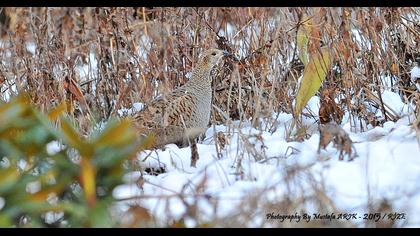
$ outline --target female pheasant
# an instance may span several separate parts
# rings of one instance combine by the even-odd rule
[[[152,101],[134,116],[136,126],[140,134],[144,136],[152,134],[155,138],[154,147],[158,148],[170,143],[184,146],[188,144],[190,140],[194,139],[206,130],[209,122],[211,109],[212,93],[211,83],[212,79],[210,73],[214,66],[217,65],[222,57],[229,55],[226,51],[215,49],[209,49],[201,55],[192,73],[191,79],[184,85],[173,91],[169,94],[158,98]]]

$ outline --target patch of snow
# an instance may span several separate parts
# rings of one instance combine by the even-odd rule
[[[0,160],[0,167],[5,168],[9,168],[11,163],[10,164],[10,160],[6,157],[2,157]]]
[[[64,216],[64,212],[56,212],[50,211],[44,214],[46,215],[44,216],[45,220],[46,223],[51,224],[55,222]]]
[[[15,83],[14,83],[10,85],[6,85],[6,83],[1,86],[0,85],[0,90],[2,98],[4,101],[8,102],[11,98],[13,96],[16,94],[18,94],[17,89],[17,87]]]
[[[28,183],[26,186],[26,190],[27,192],[32,194],[40,191],[41,189],[41,185],[40,181],[35,181]]]
[[[139,111],[143,109],[144,108],[144,104],[142,103],[133,103],[133,108],[131,108],[135,111]]]
[[[152,42],[151,38],[143,34],[143,35],[140,36],[139,43],[136,45],[142,45],[137,48],[137,54],[140,59],[144,61],[148,61],[148,56],[147,52],[148,52],[151,46]],[[134,61],[133,61],[133,62],[137,63]]]
[[[388,75],[384,75],[384,74],[380,76],[380,79],[384,88],[388,90],[392,89],[390,88],[394,88],[397,86],[395,86],[398,82],[399,78],[397,78],[394,76]]]
[[[46,150],[49,156],[50,154],[51,156],[56,154],[65,148],[59,141],[52,141],[46,145]]]
[[[88,63],[84,63],[75,67],[75,69],[82,81],[88,80],[88,79],[92,78],[96,78],[98,74],[98,67],[97,69],[98,62],[94,53],[90,51],[88,59]],[[95,88],[92,88],[94,92],[96,88],[96,85],[94,82],[93,85]]]
[[[187,72],[186,74],[185,72],[185,77],[189,79],[191,79],[192,75],[192,72]]]
[[[4,207],[5,203],[5,202],[4,198],[0,197],[0,210]]]
[[[384,103],[385,104],[394,111],[397,112],[397,115],[401,116],[409,114],[410,110],[409,111],[409,106],[402,101],[400,95],[399,95],[396,93],[389,91],[386,90],[382,92],[382,99]]]
[[[315,116],[318,116],[318,112],[320,107],[320,98],[317,96],[312,96],[309,100],[306,106],[304,107],[303,112],[306,112],[311,114]]]
[[[362,48],[364,48],[368,50],[371,50],[371,42],[363,36],[359,29],[353,29],[351,30],[353,37],[353,38],[358,45]]]
[[[411,77],[413,80],[419,78],[420,78],[420,67],[416,66],[415,67],[414,66],[410,72],[411,76]]]
[[[26,48],[28,52],[29,52],[33,55],[35,55],[36,51],[36,44],[33,42],[27,42],[26,44]]]
[[[27,160],[20,159],[18,162],[17,166],[22,170],[25,170],[28,164],[26,161]]]
[[[224,37],[229,38],[233,37],[233,36],[236,31],[235,27],[231,24],[230,23],[226,23],[226,32],[222,26],[221,30],[220,28],[219,35]]]
[[[130,114],[131,110],[132,109],[123,108],[119,108],[121,109],[117,110],[117,114],[120,116],[123,116],[127,114]]]
[[[420,67],[418,66],[416,66],[412,68],[410,72],[411,77],[411,81],[415,84],[417,89],[418,89],[419,92],[420,90],[420,82],[417,81],[420,80]]]
[[[142,110],[144,108],[145,104],[137,102],[138,103],[133,103],[131,108],[120,108],[117,112],[119,116],[131,115],[136,112]]]

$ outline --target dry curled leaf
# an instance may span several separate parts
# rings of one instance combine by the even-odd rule
[[[324,149],[332,142],[335,148],[340,151],[339,156],[339,160],[344,160],[344,154],[348,155],[348,160],[353,160],[356,155],[351,155],[353,154],[352,150],[353,146],[353,143],[348,134],[338,125],[334,123],[329,123],[327,124],[320,124],[319,128],[320,132],[320,139],[319,143],[318,152],[319,154],[322,147]]]
[[[71,78],[67,77],[66,77],[64,81],[63,87],[70,96],[70,100],[69,102],[70,106],[73,106],[73,100],[75,100],[79,102],[82,106],[83,108],[87,108],[87,103],[79,86],[75,80]]]
[[[330,87],[332,86],[324,88],[322,91],[321,90],[319,116],[320,122],[322,124],[330,123],[328,122],[334,121],[338,124],[340,124],[342,120],[344,113],[340,106],[334,100],[337,88],[335,87]]]

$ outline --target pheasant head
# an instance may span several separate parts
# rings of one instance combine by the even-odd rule
[[[201,78],[209,78],[210,76],[210,72],[213,68],[214,66],[218,64],[222,57],[230,55],[227,51],[225,51],[217,49],[209,49],[202,54],[198,61],[193,73],[195,75],[192,77]]]

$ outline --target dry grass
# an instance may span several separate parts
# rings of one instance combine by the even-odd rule
[[[392,88],[398,89],[404,97],[410,99],[415,92],[408,73],[415,59],[419,57],[418,32],[420,27],[413,17],[419,14],[419,8],[315,8],[311,9],[301,8],[144,8],[3,8],[2,40],[1,55],[2,59],[1,74],[2,92],[29,92],[35,105],[45,110],[63,100],[79,104],[68,112],[76,117],[78,121],[83,121],[86,115],[93,116],[98,120],[106,119],[122,107],[131,107],[133,102],[145,102],[186,82],[194,62],[204,48],[217,47],[229,50],[235,54],[238,61],[227,61],[223,70],[216,72],[214,105],[234,120],[247,118],[255,121],[257,117],[264,117],[274,111],[290,112],[298,81],[304,67],[298,59],[295,46],[296,33],[303,16],[313,17],[315,35],[320,36],[312,47],[333,45],[342,57],[336,59],[335,68],[327,78],[327,83],[342,88],[337,96],[342,95],[345,108],[354,116],[365,117],[363,108],[355,106],[360,101],[349,101],[354,97],[363,99],[364,90],[377,91],[383,86],[379,77],[384,73],[398,79]],[[90,71],[87,75],[78,73],[77,67],[96,62],[96,71]],[[213,111],[216,122],[226,122],[218,109]],[[74,81],[80,88],[82,96],[71,90],[70,81]],[[351,31],[357,32],[363,38],[359,46]],[[28,51],[26,46],[29,41],[36,45],[35,52]],[[87,107],[82,106],[83,100],[87,101]],[[375,104],[381,108],[384,104]]]

